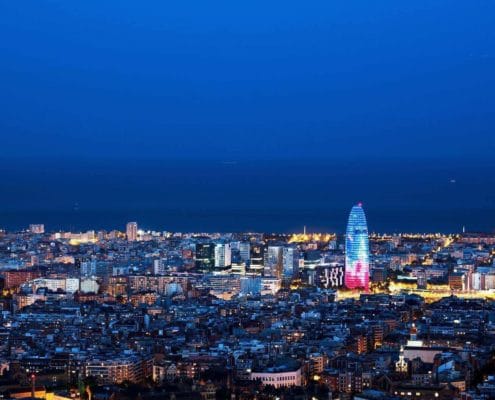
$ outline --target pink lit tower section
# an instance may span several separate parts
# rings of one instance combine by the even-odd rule
[[[363,289],[367,291],[369,288],[369,274],[370,270],[369,241],[366,217],[361,202],[352,207],[349,217],[346,233],[346,243],[345,248],[346,252],[345,261],[345,286],[350,289]]]

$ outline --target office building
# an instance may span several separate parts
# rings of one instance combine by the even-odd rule
[[[197,269],[204,270],[211,270],[214,264],[215,260],[215,245],[212,243],[197,243],[195,250],[195,264]]]
[[[128,222],[126,226],[126,234],[127,240],[132,242],[137,240],[137,235],[138,227],[137,222]]]
[[[241,261],[247,264],[250,260],[250,243],[248,242],[240,242],[239,245],[239,249],[240,257]]]
[[[230,244],[217,244],[215,247],[215,269],[225,269],[231,266],[231,249]]]
[[[345,258],[345,284],[347,288],[352,289],[360,288],[368,291],[369,285],[369,241],[367,223],[364,211],[361,202],[353,207],[350,213],[346,232],[345,249],[346,253]]]
[[[250,245],[250,253],[249,272],[261,275],[263,272],[264,267],[264,263],[265,247],[261,244],[258,243]]]
[[[283,260],[283,279],[292,279],[296,278],[298,274],[299,262],[299,253],[297,249],[289,247],[284,247],[282,256]]]
[[[264,268],[264,276],[275,277],[280,279],[282,277],[283,265],[283,247],[279,246],[269,246],[267,250],[266,258]]]

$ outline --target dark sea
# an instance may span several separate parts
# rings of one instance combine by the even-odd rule
[[[47,230],[52,230],[124,229],[127,221],[137,221],[142,229],[203,232],[301,232],[306,225],[308,232],[344,232],[349,211],[354,203],[363,202],[370,232],[461,232],[464,226],[467,231],[495,232],[495,162],[419,160],[315,161],[311,160],[289,161],[199,161],[79,160],[63,159],[47,161],[34,160],[2,162],[0,169],[0,229],[15,230],[26,228],[30,223],[44,223]]]

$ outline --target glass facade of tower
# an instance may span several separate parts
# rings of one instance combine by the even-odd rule
[[[366,217],[361,204],[358,204],[353,207],[350,213],[346,233],[346,246],[345,269],[345,286],[350,289],[361,288],[368,290],[369,286],[369,244],[368,231]]]

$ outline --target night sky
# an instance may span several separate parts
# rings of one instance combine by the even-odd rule
[[[381,157],[491,157],[494,150],[495,112],[495,3],[491,1],[312,1],[308,2],[278,1],[102,1],[102,0],[0,1],[0,45],[1,55],[0,129],[4,154],[13,158],[35,156],[203,159],[237,160],[241,159]]]
[[[0,0],[0,178],[0,226],[19,228],[29,222],[44,222],[55,227],[107,227],[138,218],[149,226],[182,229],[256,229],[291,230],[307,224],[321,230],[343,228],[350,206],[362,200],[376,230],[416,229],[456,231],[464,224],[487,230],[495,229],[495,28],[495,2],[491,1],[289,1],[132,1]],[[85,215],[72,215],[75,208]]]

